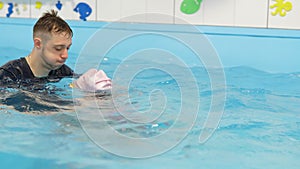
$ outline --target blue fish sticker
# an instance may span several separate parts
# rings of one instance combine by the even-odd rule
[[[92,12],[92,8],[87,4],[82,2],[78,4],[77,5],[74,9],[74,11],[80,14],[80,19],[84,21],[86,21],[86,19]]]
[[[13,12],[14,5],[12,4],[14,3],[8,3],[9,7],[8,8],[8,13],[6,15],[7,17],[11,17],[10,16]]]
[[[57,9],[60,10],[61,10],[63,5],[62,4],[59,0],[56,4]]]

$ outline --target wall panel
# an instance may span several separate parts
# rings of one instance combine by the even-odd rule
[[[121,19],[122,21],[131,22],[146,22],[146,0],[121,0]]]
[[[116,21],[120,19],[121,17],[121,0],[98,0],[97,3],[97,20],[102,21]]]
[[[146,3],[146,14],[147,12],[146,18],[146,22],[153,23],[174,23],[174,0],[147,0]],[[154,13],[155,15],[152,14]]]
[[[246,0],[236,0],[235,19],[235,26],[252,27],[258,27],[265,28],[267,27],[268,13],[268,0],[250,0],[252,1]]]
[[[223,1],[217,0],[204,0],[203,5],[204,3],[203,13],[204,11],[204,17],[203,24],[208,25],[228,26],[234,26],[235,22],[235,4],[236,0],[221,0]]]

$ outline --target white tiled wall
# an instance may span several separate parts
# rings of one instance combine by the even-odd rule
[[[121,21],[132,22],[146,22],[146,0],[121,0]]]
[[[146,0],[146,14],[147,12],[146,18],[146,22],[153,23],[173,23],[174,21],[174,0]]]
[[[251,3],[249,3],[249,0],[236,0],[235,11],[235,26],[257,27],[267,27],[268,11],[268,0],[251,0]]]
[[[121,1],[123,0],[108,0],[110,1],[104,0],[97,0],[97,10],[98,8],[97,15],[97,19],[101,21],[116,21],[120,19],[121,17]]]
[[[222,0],[222,6],[220,0],[204,0],[203,4],[204,4],[203,10],[204,12],[204,17],[203,24],[208,25],[215,25],[230,26],[234,26],[235,10],[235,1],[237,0]]]
[[[88,21],[115,21],[138,22],[178,24],[186,23],[198,25],[238,26],[248,27],[273,28],[277,28],[300,29],[300,0],[283,0],[284,3],[288,2],[292,3],[293,7],[291,11],[287,12],[285,16],[275,15],[274,17],[271,13],[277,9],[270,9],[270,6],[278,2],[274,0],[203,0],[199,10],[192,14],[186,14],[182,12],[180,8],[183,2],[188,0],[0,0],[0,17],[38,18],[46,11],[50,9],[55,9],[59,11],[59,15],[65,19],[76,20],[82,20],[84,18]],[[79,12],[75,12],[74,9],[79,3],[83,3],[93,10],[89,16],[80,18]],[[60,10],[56,4],[62,4],[62,8]],[[12,4],[10,8],[9,2]]]

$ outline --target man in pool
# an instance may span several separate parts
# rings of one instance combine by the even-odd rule
[[[11,61],[0,67],[0,86],[10,86],[10,84],[27,85],[35,82],[39,83],[56,82],[65,77],[80,77],[72,83],[71,87],[75,87],[89,91],[106,90],[111,88],[111,81],[102,70],[98,71],[95,68],[80,76],[74,73],[72,69],[64,64],[68,57],[68,51],[72,44],[72,40],[73,32],[69,25],[61,18],[57,15],[57,11],[52,10],[44,14],[36,23],[33,28],[33,42],[34,46],[30,54],[25,57]]]

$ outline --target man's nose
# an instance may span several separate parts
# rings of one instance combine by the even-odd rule
[[[64,49],[61,55],[61,58],[66,59],[68,58],[68,50],[66,49]]]

